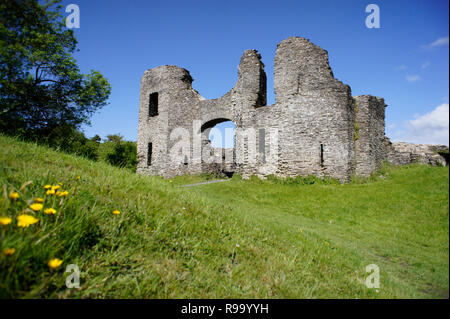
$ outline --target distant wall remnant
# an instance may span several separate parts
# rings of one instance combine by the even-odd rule
[[[393,143],[387,142],[387,160],[395,165],[405,165],[415,163],[425,164],[435,166],[448,166],[448,157],[449,147],[444,145],[415,144],[400,142],[395,142]]]
[[[415,160],[416,149],[410,151],[397,147],[385,137],[385,104],[383,98],[367,95],[352,97],[350,87],[335,79],[329,64],[327,52],[303,37],[289,37],[278,44],[274,64],[274,76],[275,104],[268,106],[266,98],[266,76],[261,58],[256,50],[245,50],[238,68],[238,79],[235,87],[220,98],[207,100],[191,87],[193,80],[188,70],[172,65],[160,66],[146,71],[141,79],[138,134],[138,173],[168,177],[184,174],[196,174],[204,172],[236,172],[246,178],[253,174],[262,177],[273,175],[281,177],[304,175],[336,178],[343,182],[349,181],[352,175],[367,176],[380,168],[385,159],[397,164],[403,164]],[[232,120],[236,126],[235,149],[213,149],[209,140],[209,132],[216,124]],[[435,153],[426,153],[424,162],[434,164],[441,163]]]

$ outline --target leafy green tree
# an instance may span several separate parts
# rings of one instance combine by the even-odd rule
[[[89,140],[93,141],[97,143],[100,143],[101,141],[101,137],[97,134]]]
[[[0,5],[0,130],[5,133],[30,137],[39,137],[48,136],[58,127],[68,127],[77,128],[84,123],[89,123],[89,117],[96,111],[105,105],[111,90],[110,84],[99,72],[93,71],[86,75],[81,73],[72,55],[75,51],[77,43],[73,31],[66,28],[61,12],[60,0],[54,0],[41,4],[36,0],[1,0]]]
[[[114,134],[110,135],[107,135],[106,138],[106,142],[119,143],[123,141],[123,136],[119,134]]]
[[[106,159],[110,164],[115,166],[122,167],[130,169],[134,171],[136,170],[137,160],[137,148],[135,142],[123,141],[114,142],[114,146],[113,151],[107,154]],[[106,143],[111,143],[110,141]]]
[[[52,131],[51,134],[40,141],[42,143],[50,146],[58,150],[73,154],[79,155],[95,161],[99,159],[99,143],[86,137],[83,132],[81,132],[70,126],[59,126]]]

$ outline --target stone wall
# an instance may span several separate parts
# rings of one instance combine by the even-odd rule
[[[275,105],[266,105],[266,76],[261,58],[256,50],[248,50],[243,53],[238,69],[238,80],[231,90],[218,99],[206,100],[192,88],[192,78],[188,70],[175,66],[167,65],[147,70],[141,80],[138,138],[138,173],[168,177],[183,174],[193,174],[234,170],[245,178],[254,175],[264,177],[272,174],[281,177],[304,175],[328,176],[344,182],[349,180],[353,174],[367,176],[378,169],[385,158],[397,163],[409,162],[415,151],[405,154],[388,143],[384,134],[385,103],[382,98],[366,95],[351,98],[351,88],[335,78],[329,64],[327,52],[304,38],[291,37],[278,43],[274,64]],[[236,124],[235,151],[212,149],[209,141],[209,132],[217,123],[232,120]]]
[[[209,163],[203,162],[202,165],[202,173],[219,174],[224,174],[230,176],[236,171],[234,148],[210,148],[210,154],[213,160]]]
[[[415,144],[402,142],[396,142],[392,143],[389,141],[387,141],[387,160],[391,163],[395,165],[405,165],[413,163],[417,163],[430,165],[435,166],[447,166],[448,164],[445,158],[438,153],[443,151],[448,153],[450,147],[443,145]]]
[[[356,118],[354,127],[355,131],[355,145],[356,159],[355,174],[358,176],[370,176],[371,173],[377,170],[381,167],[383,162],[386,157],[385,138],[385,109],[386,105],[384,99],[368,95],[354,96]]]
[[[278,176],[315,175],[321,177],[328,176],[345,181],[351,177],[354,154],[353,131],[354,112],[351,100],[351,92],[350,87],[335,79],[329,65],[327,52],[306,39],[291,37],[281,42],[278,46],[276,51],[274,69],[274,83],[276,104],[270,106],[257,109],[252,125],[257,127],[257,132],[264,128],[266,133],[266,149],[270,151],[270,131],[278,131],[278,139],[277,160],[273,163],[268,162],[263,165],[259,163],[246,165],[241,169],[244,177],[253,174],[263,176],[274,174]]]

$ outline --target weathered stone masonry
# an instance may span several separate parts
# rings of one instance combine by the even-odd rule
[[[378,169],[386,158],[397,164],[396,158],[401,157],[385,136],[385,104],[382,98],[367,95],[352,97],[350,87],[335,79],[329,65],[327,52],[304,38],[291,37],[278,44],[274,64],[274,86],[276,97],[275,105],[266,106],[266,76],[261,58],[256,50],[245,50],[239,65],[237,82],[234,88],[218,99],[206,100],[192,88],[192,77],[187,70],[172,65],[160,66],[146,71],[141,79],[138,139],[138,173],[168,177],[183,174],[193,174],[223,170],[228,171],[233,170],[245,177],[255,174],[262,177],[273,174],[281,177],[313,174],[320,177],[328,176],[346,182],[354,175],[367,176]],[[236,124],[235,152],[229,149],[217,150],[211,148],[208,138],[210,129],[220,122],[232,120]],[[179,156],[174,156],[173,149],[180,149]],[[256,149],[256,157],[250,156]],[[181,139],[187,143],[180,144]],[[211,164],[209,158],[215,159]]]

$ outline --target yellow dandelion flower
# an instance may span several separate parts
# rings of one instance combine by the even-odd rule
[[[117,210],[115,210],[112,212],[114,215],[118,215],[122,213],[121,212]]]
[[[56,194],[58,197],[67,197],[68,195],[68,191],[64,191],[60,192],[61,191],[57,191]]]
[[[44,210],[44,213],[48,215],[52,215],[56,214],[57,211],[55,209],[51,208],[48,208]]]
[[[44,201],[44,199],[40,198],[36,198],[33,200],[37,203],[43,203]]]
[[[40,211],[43,207],[44,206],[40,203],[35,203],[31,205],[30,204],[30,209],[32,209],[34,211]]]
[[[61,266],[61,265],[63,261],[57,258],[55,258],[51,259],[48,263],[48,265],[51,269],[55,269]]]
[[[13,248],[9,248],[4,250],[4,254],[7,256],[9,256],[15,253],[16,250]]]
[[[60,185],[53,185],[52,187],[51,185],[51,189],[56,191],[57,190],[60,188]]]
[[[17,216],[18,223],[17,226],[20,227],[28,227],[29,225],[37,223],[40,220],[32,216],[24,214]]]
[[[12,219],[8,217],[0,217],[0,225],[5,226],[11,223]]]
[[[46,192],[46,195],[53,195],[57,192],[56,191],[52,189],[48,189]]]
[[[9,198],[14,200],[19,198],[20,197],[19,193],[15,192],[11,192],[10,191]]]
[[[79,180],[80,178],[80,176],[76,176],[76,180]]]
[[[45,184],[44,189],[51,189],[52,187],[52,185],[46,185]]]

